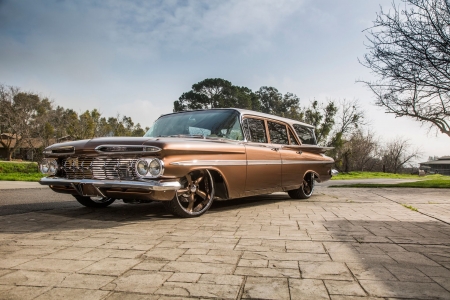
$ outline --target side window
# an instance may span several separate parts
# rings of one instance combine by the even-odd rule
[[[314,130],[315,129],[304,126],[302,126],[298,124],[294,124],[293,126],[296,132],[302,143],[303,144],[310,144],[315,145],[317,144],[316,139],[314,134]]]
[[[265,127],[264,120],[258,119],[248,118],[244,120],[244,128],[247,133],[249,136],[249,141],[254,142],[263,143],[267,143],[266,132]]]
[[[268,121],[268,126],[270,137],[271,143],[276,144],[289,144],[289,141],[287,132],[286,125],[280,123],[272,122]]]
[[[294,134],[291,130],[290,128],[289,131],[290,141],[292,145],[299,145],[296,139]]]

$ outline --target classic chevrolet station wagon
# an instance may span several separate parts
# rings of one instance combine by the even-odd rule
[[[197,217],[206,212],[215,201],[275,192],[286,191],[292,199],[307,199],[313,194],[315,180],[319,182],[329,180],[332,174],[333,159],[322,154],[328,149],[317,146],[313,127],[304,123],[267,114],[247,110],[231,108],[187,111],[162,115],[143,137],[108,137],[55,144],[44,149],[44,158],[40,165],[40,171],[48,176],[40,180],[41,185],[47,185],[55,192],[72,194],[78,202],[87,207],[105,207],[120,199],[127,203],[161,201],[169,212],[180,217]]]

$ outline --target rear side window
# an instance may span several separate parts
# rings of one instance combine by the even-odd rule
[[[244,120],[244,129],[247,133],[251,142],[263,143],[267,143],[266,131],[264,121],[265,120],[248,118]]]
[[[289,142],[287,130],[285,125],[284,124],[268,121],[268,126],[270,137],[271,143],[276,144],[289,144]]]
[[[309,127],[303,126],[298,124],[294,124],[293,126],[296,132],[302,143],[303,144],[308,144],[315,145],[317,144],[314,132],[314,129]]]

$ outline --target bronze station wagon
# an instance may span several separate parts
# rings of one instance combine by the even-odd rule
[[[325,148],[317,146],[313,127],[304,123],[267,114],[247,110],[231,108],[187,111],[162,115],[143,137],[108,137],[55,144],[44,149],[44,159],[40,165],[40,171],[48,176],[40,180],[41,185],[47,185],[55,192],[72,194],[78,202],[87,207],[106,207],[118,199],[131,203],[161,201],[169,212],[179,217],[196,217],[206,212],[214,201],[285,191],[294,199],[306,199],[312,195],[315,181],[321,182],[331,179],[333,159],[324,155]]]

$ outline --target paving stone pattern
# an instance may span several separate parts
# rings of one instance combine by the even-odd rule
[[[447,190],[427,189],[354,189],[321,187],[309,201],[293,200],[283,193],[217,203],[203,217],[191,219],[179,219],[166,214],[159,203],[133,205],[117,203],[106,209],[90,209],[79,207],[67,207],[0,216],[0,299],[275,299],[450,299],[450,196]],[[416,207],[418,211],[409,209],[401,204]]]

